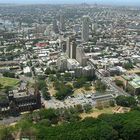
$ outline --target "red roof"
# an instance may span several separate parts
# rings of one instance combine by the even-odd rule
[[[38,43],[34,46],[39,47],[44,47],[48,45],[48,43]]]

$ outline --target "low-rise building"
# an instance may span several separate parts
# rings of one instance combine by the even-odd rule
[[[30,93],[29,91],[23,90],[16,90],[9,92],[8,96],[6,97],[4,98],[6,99],[0,100],[0,115],[15,115],[13,116],[20,114],[18,113],[29,111],[33,111],[33,110],[41,108],[41,97],[39,91],[36,89],[34,90]]]
[[[139,94],[140,94],[140,77],[137,75],[122,75],[120,80],[123,81],[124,86],[127,91],[131,94],[133,95],[137,94],[135,95]]]
[[[135,77],[134,79],[128,82],[127,88],[129,92],[133,94],[138,94],[136,95],[140,94],[140,77]]]

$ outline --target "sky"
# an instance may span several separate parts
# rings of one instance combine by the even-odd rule
[[[131,5],[129,6],[133,5],[140,6],[140,0],[0,0],[0,3],[10,3],[25,4],[45,4],[43,3],[50,4],[70,4],[81,3],[85,2],[91,4],[89,3],[106,4],[121,5]]]

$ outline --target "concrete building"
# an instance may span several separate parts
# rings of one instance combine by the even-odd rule
[[[88,59],[85,55],[85,53],[82,47],[77,47],[76,50],[76,59],[80,64],[82,66],[86,66],[87,62],[87,58]]]
[[[110,102],[114,102],[115,97],[111,94],[107,94],[103,95],[95,95],[92,99],[96,101],[96,103],[95,107],[99,109],[100,108],[102,108],[110,106]]]
[[[83,16],[82,23],[82,41],[87,42],[89,39],[89,28],[90,20],[88,16]]]
[[[95,76],[95,72],[93,67],[92,66],[80,67],[82,66],[78,67],[74,69],[75,73],[75,77],[79,77],[83,76],[87,77],[91,77]]]
[[[63,14],[60,14],[60,31],[65,31],[65,19]]]
[[[81,67],[77,67],[74,71],[75,71],[75,77],[81,77],[83,73],[83,67],[79,66]]]
[[[60,56],[57,60],[56,64],[58,68],[58,70],[63,71],[67,70],[67,57],[65,56]]]
[[[66,43],[66,53],[69,58],[70,58],[70,47],[71,37],[68,37]]]
[[[109,75],[111,76],[120,75],[121,73],[119,69],[117,68],[119,67],[111,67],[113,68],[108,68]]]
[[[6,96],[7,96],[4,100],[0,100],[0,115],[4,115],[11,116],[9,115],[15,116],[19,115],[21,112],[32,111],[38,109],[40,109],[42,106],[41,101],[41,97],[39,91],[36,86],[36,88],[32,91],[31,92],[28,90],[20,89],[16,91],[12,90],[14,91],[9,92],[8,96],[7,94]]]
[[[73,30],[74,33],[78,33],[81,32],[81,26],[79,24],[75,24],[77,25],[74,25]]]
[[[137,75],[122,75],[120,80],[122,81],[125,88],[129,93],[134,95],[137,94],[137,95],[140,94],[140,77]]]
[[[74,37],[75,36],[71,36],[67,38],[66,49],[66,53],[69,58],[74,58],[75,60],[76,56],[76,45],[75,41],[76,41]],[[74,51],[75,51],[75,52],[74,53]]]
[[[67,69],[69,70],[73,70],[80,66],[79,62],[78,62],[74,59],[67,59]]]
[[[82,71],[83,75],[83,76],[88,77],[93,77],[95,74],[94,68],[90,66],[87,66],[83,68],[83,73]]]
[[[76,47],[77,45],[75,41],[72,41],[70,44],[70,58],[72,59],[76,59]]]
[[[135,77],[133,80],[129,81],[127,87],[128,91],[132,94],[136,94],[139,95],[140,93],[140,77]]]
[[[54,33],[57,33],[55,34],[59,33],[57,22],[56,18],[55,20],[54,18],[53,25],[53,29]]]

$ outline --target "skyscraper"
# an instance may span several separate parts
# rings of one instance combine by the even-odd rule
[[[53,29],[54,33],[59,33],[57,22],[56,18],[53,22]]]
[[[74,41],[76,41],[74,37],[75,36],[71,36],[67,38],[67,42],[66,46],[67,44],[66,49],[66,53],[69,58],[75,59],[76,57],[76,42]]]
[[[66,53],[69,58],[70,58],[70,45],[71,39],[72,38],[68,37],[66,43]]]
[[[77,47],[76,50],[76,59],[80,64],[82,66],[86,66],[87,62],[87,58],[85,54],[84,49],[81,47]]]
[[[64,14],[60,14],[60,31],[64,31],[65,29],[65,21]]]
[[[75,41],[72,41],[70,44],[70,58],[72,59],[76,59],[76,46],[77,46]]]
[[[89,26],[90,20],[88,16],[83,16],[82,23],[82,41],[87,42],[89,39]]]

